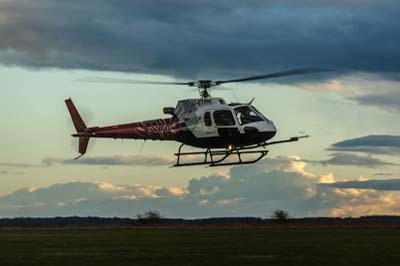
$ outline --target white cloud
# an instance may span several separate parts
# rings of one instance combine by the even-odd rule
[[[377,215],[381,214],[390,215],[398,215],[400,211],[397,205],[400,199],[400,192],[394,192],[382,191],[371,189],[346,189],[332,188],[324,192],[324,194],[320,193],[319,198],[323,203],[320,210],[316,210],[314,214],[328,216],[354,216]]]
[[[305,83],[301,83],[296,85],[306,90],[313,91],[328,91],[337,93],[342,94],[348,94],[352,92],[348,91],[351,89],[346,85],[344,81],[342,80],[332,79],[334,80],[329,80],[325,82]]]
[[[132,217],[149,209],[155,209],[168,217],[181,217],[190,218],[195,217],[230,216],[261,216],[268,217],[271,212],[277,208],[288,210],[294,216],[308,216],[319,215],[338,216],[378,214],[395,214],[400,212],[396,202],[400,201],[400,192],[384,190],[378,190],[387,183],[372,183],[364,178],[354,181],[352,186],[344,187],[340,182],[336,182],[332,174],[317,175],[306,170],[306,163],[297,156],[268,159],[255,165],[236,167],[232,168],[229,173],[218,174],[192,179],[186,188],[137,185],[117,185],[104,182],[75,182],[55,184],[46,188],[31,189],[22,189],[0,198],[0,212],[2,216],[42,216],[71,215],[124,216]]]

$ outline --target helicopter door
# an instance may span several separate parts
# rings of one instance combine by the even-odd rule
[[[210,112],[206,112],[205,114],[204,112],[203,122],[203,126],[205,135],[214,135],[216,134],[216,130],[215,126],[214,126],[212,121]]]
[[[217,128],[218,134],[218,135],[222,137],[230,137],[240,135],[240,131],[237,125],[237,123],[233,115],[231,110],[217,110],[213,112],[213,116],[214,122]]]

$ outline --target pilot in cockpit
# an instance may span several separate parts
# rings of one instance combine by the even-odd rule
[[[240,114],[240,120],[241,124],[245,124],[253,122],[252,121],[250,113],[250,109],[246,108],[243,108],[241,113]]]
[[[249,107],[245,106],[243,106],[235,109],[237,117],[241,125],[250,123],[260,121],[260,119]]]

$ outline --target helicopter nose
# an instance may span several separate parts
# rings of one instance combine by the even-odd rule
[[[277,130],[276,126],[274,125],[273,121],[269,120],[267,121],[266,122],[267,131],[274,132],[278,131]]]

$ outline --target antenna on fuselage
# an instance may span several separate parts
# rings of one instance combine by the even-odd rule
[[[255,99],[255,98],[254,96],[248,104],[249,105],[251,105]]]

